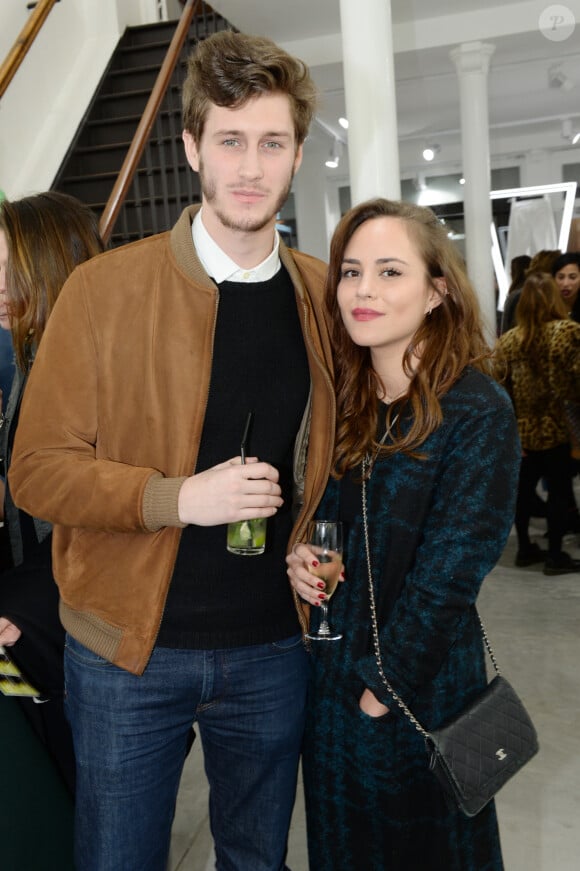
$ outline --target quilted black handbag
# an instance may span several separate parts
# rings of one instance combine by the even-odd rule
[[[521,769],[525,763],[538,752],[538,744],[536,731],[526,710],[509,682],[498,674],[468,708],[446,725],[426,734],[426,743],[431,756],[430,766],[448,796],[467,817],[475,816],[509,779]]]
[[[539,750],[535,728],[524,706],[509,682],[500,674],[494,654],[481,619],[478,615],[484,641],[496,673],[495,677],[467,708],[447,724],[429,732],[418,721],[404,702],[393,689],[384,673],[380,651],[377,619],[371,565],[366,506],[365,465],[363,461],[363,515],[374,648],[378,670],[382,681],[397,704],[424,738],[430,758],[430,767],[440,783],[448,800],[468,817],[475,816],[494,796],[502,786],[526,764]]]

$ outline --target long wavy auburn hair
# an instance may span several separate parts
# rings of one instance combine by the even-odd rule
[[[462,374],[466,366],[471,365],[483,371],[489,371],[489,348],[485,340],[479,305],[474,291],[467,277],[460,254],[448,237],[445,228],[431,210],[403,202],[378,198],[357,205],[343,216],[333,235],[325,291],[325,300],[331,323],[336,380],[337,406],[337,439],[335,449],[334,475],[340,479],[348,469],[357,467],[367,452],[381,451],[386,456],[400,451],[421,458],[420,447],[442,421],[440,399]],[[403,356],[403,367],[411,379],[407,393],[390,405],[387,421],[393,421],[398,411],[409,410],[412,422],[406,433],[394,424],[390,444],[380,446],[376,439],[380,398],[383,388],[377,373],[373,367],[369,348],[355,345],[344,327],[337,300],[337,292],[345,250],[356,230],[366,222],[380,217],[391,217],[403,221],[425,265],[427,279],[445,278],[446,290],[439,290],[434,281],[428,282],[440,298],[440,304],[424,317]]]
[[[543,272],[535,272],[528,275],[523,287],[516,311],[516,324],[520,331],[522,352],[528,357],[530,366],[537,371],[540,367],[539,357],[534,351],[545,324],[557,320],[567,319],[568,313],[557,284],[550,274]]]
[[[4,200],[0,205],[0,228],[6,235],[8,254],[6,277],[8,304],[16,363],[22,371],[27,372],[31,365],[34,350],[40,341],[50,314],[64,283],[77,265],[104,250],[96,216],[89,207],[73,197],[52,190],[13,201]]]

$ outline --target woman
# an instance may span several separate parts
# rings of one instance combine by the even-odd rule
[[[410,871],[496,871],[503,867],[493,803],[470,820],[448,806],[431,771],[423,740],[399,709],[379,677],[372,641],[363,504],[365,495],[371,568],[374,581],[381,656],[388,681],[426,728],[435,728],[460,712],[486,684],[484,652],[475,606],[480,585],[501,554],[511,526],[519,460],[518,432],[507,395],[484,373],[486,348],[476,299],[456,251],[435,215],[430,210],[378,198],[355,207],[339,223],[332,241],[325,297],[333,326],[338,417],[334,472],[318,514],[329,519],[341,519],[346,527],[345,580],[331,602],[332,629],[343,633],[342,642],[312,643],[313,673],[304,760],[310,866],[318,871]],[[308,547],[300,543],[288,557],[290,582],[300,597],[315,606],[324,595],[308,567],[316,560]]]
[[[529,274],[522,290],[517,312],[517,327],[500,337],[497,348],[495,370],[497,378],[504,384],[514,404],[524,456],[521,465],[516,512],[516,530],[518,538],[516,565],[528,565],[544,561],[544,574],[556,575],[580,571],[580,563],[562,550],[562,539],[569,526],[571,488],[570,433],[566,417],[565,401],[580,402],[580,325],[568,319],[566,307],[554,279],[547,272]],[[548,493],[547,504],[548,554],[530,541],[528,527],[530,516],[529,506],[540,477],[545,479]]]
[[[558,286],[565,305],[571,319],[576,322],[580,322],[580,251],[564,253],[554,262],[552,269],[552,274]],[[572,467],[572,477],[580,472],[580,406],[576,403],[566,403],[565,409],[570,432]],[[572,485],[569,497],[569,517],[573,517],[573,522],[567,524],[570,530],[576,532],[580,532],[580,524],[578,520],[578,513]]]
[[[58,596],[51,569],[51,537],[49,524],[16,509],[7,484],[3,507],[12,567],[0,575],[0,641],[27,679],[41,692],[42,704],[32,699],[0,696],[0,740],[4,748],[3,779],[15,785],[2,822],[9,828],[2,836],[2,856],[8,867],[29,868],[72,868],[72,795],[74,791],[74,759],[70,731],[64,716],[62,701],[64,678],[62,668],[64,633],[58,618]],[[5,421],[0,433],[0,453],[8,470],[22,396],[33,358],[60,290],[75,266],[104,249],[93,212],[74,198],[51,191],[12,202],[5,200],[0,204],[0,328],[11,330],[16,366],[11,392],[5,407]],[[26,837],[23,832],[34,832],[35,838]],[[9,858],[14,850],[14,865]]]
[[[558,257],[552,265],[551,273],[554,278],[559,289],[568,314],[576,322],[580,322],[580,298],[579,294],[580,286],[580,252],[567,252]]]

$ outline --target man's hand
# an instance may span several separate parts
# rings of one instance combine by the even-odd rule
[[[265,462],[259,462],[257,458],[247,458],[245,464],[241,464],[241,457],[236,457],[186,479],[180,490],[178,500],[178,510],[179,518],[182,523],[204,526],[213,526],[241,520],[273,516],[283,503],[277,469]]]
[[[0,617],[0,645],[7,647],[13,646],[17,642],[21,635],[20,629],[4,617]]]

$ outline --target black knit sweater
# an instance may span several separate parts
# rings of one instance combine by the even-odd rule
[[[266,554],[250,557],[231,555],[226,549],[226,526],[187,526],[183,532],[157,644],[177,648],[217,649],[264,643],[291,636],[299,627],[287,577],[284,557],[291,528],[292,459],[295,439],[308,397],[309,373],[292,282],[283,268],[270,281],[255,283],[222,282],[219,286],[220,295],[214,344],[211,382],[196,472],[201,471],[238,454],[248,410],[254,413],[247,453],[272,464],[279,470],[285,505],[268,522]]]

